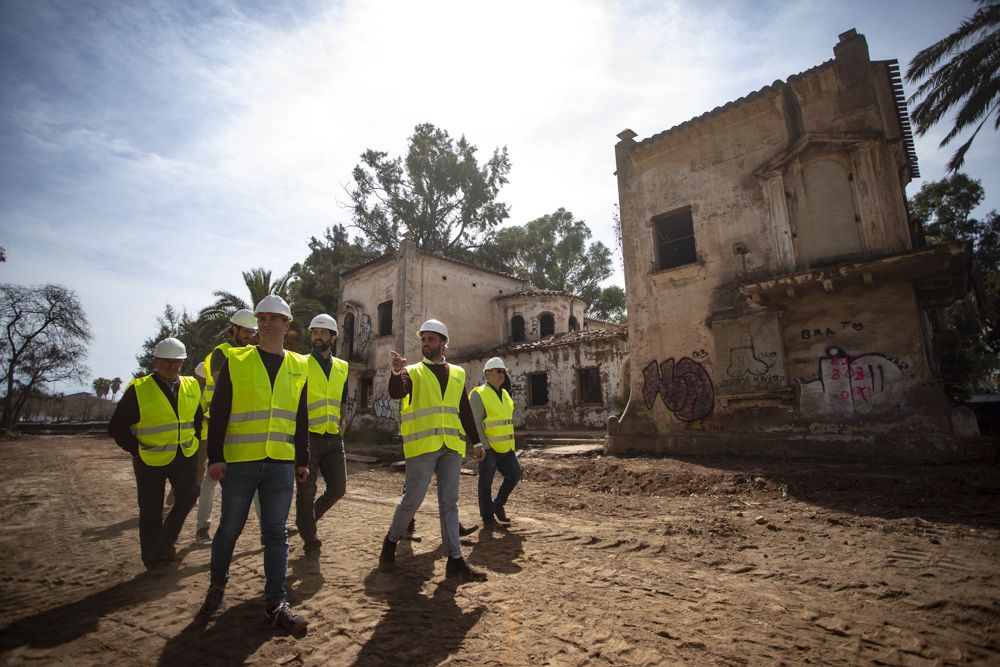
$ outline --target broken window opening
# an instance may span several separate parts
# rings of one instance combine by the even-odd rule
[[[555,317],[550,313],[544,313],[539,316],[540,337],[544,338],[555,334]]]
[[[514,315],[511,319],[511,342],[521,342],[525,341],[525,325],[524,318],[520,315]]]
[[[393,301],[386,301],[378,305],[377,310],[379,322],[379,336],[392,335],[392,311]]]
[[[655,217],[653,220],[654,240],[657,251],[657,265],[659,270],[677,267],[697,262],[695,242],[693,231],[693,220],[690,208],[686,208],[680,211]]]
[[[600,378],[600,371],[598,367],[589,367],[585,368],[580,368],[578,375],[580,404],[602,404],[602,396]]]
[[[547,373],[534,373],[528,374],[529,386],[529,406],[543,406],[548,404]]]

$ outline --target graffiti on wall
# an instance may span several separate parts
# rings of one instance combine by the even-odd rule
[[[799,379],[803,407],[813,407],[826,412],[849,413],[869,413],[877,411],[881,407],[898,403],[903,389],[904,371],[909,368],[907,363],[883,353],[869,352],[854,357],[839,347],[829,347],[817,363],[817,377],[811,380]]]
[[[833,336],[839,331],[848,331],[861,332],[864,328],[864,324],[860,322],[846,321],[840,321],[838,325],[818,327],[810,329],[803,329],[800,335],[803,340],[808,340]]]
[[[784,383],[786,378],[783,374],[772,372],[778,357],[777,352],[771,351],[765,352],[757,351],[752,343],[748,345],[741,345],[730,348],[729,361],[726,371],[726,377],[720,384],[720,389],[731,389],[744,387],[761,388]]]
[[[710,376],[701,364],[685,356],[678,361],[671,358],[659,363],[654,359],[643,370],[643,394],[647,410],[653,408],[657,395],[661,397],[666,407],[681,421],[692,422],[702,419],[710,414],[714,406],[714,391]]]
[[[359,351],[363,355],[366,353],[371,339],[372,324],[370,315],[366,313],[361,316],[358,338]]]
[[[340,432],[345,435],[350,428],[356,413],[358,398],[358,389],[354,388],[353,393],[348,397],[343,400],[342,408],[341,425]]]
[[[400,421],[399,412],[399,400],[391,399],[386,393],[374,400],[373,407],[373,414],[380,419],[397,422]]]

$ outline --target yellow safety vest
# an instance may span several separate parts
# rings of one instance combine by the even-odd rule
[[[130,383],[135,389],[140,415],[139,421],[129,427],[139,442],[139,456],[147,466],[166,466],[175,458],[178,445],[186,458],[194,455],[198,448],[198,440],[195,436],[194,420],[199,404],[200,388],[195,377],[181,376],[176,411],[151,374],[134,380]]]
[[[228,351],[234,348],[229,342],[225,342],[212,349],[204,359],[206,377],[205,380],[205,390],[202,399],[203,412],[207,415],[215,389],[215,379],[212,374],[211,367],[211,359],[216,350],[221,350],[228,358]]]
[[[465,371],[460,366],[449,365],[449,377],[444,396],[442,396],[439,381],[432,371],[422,363],[405,367],[412,382],[410,394],[404,398],[401,413],[401,430],[405,459],[436,451],[444,445],[465,457],[466,441],[459,414],[461,398],[465,390]]]
[[[485,417],[483,423],[484,431],[489,445],[496,453],[505,453],[515,449],[513,416],[514,406],[512,399],[505,389],[501,389],[502,400],[491,386],[486,384],[473,388],[472,392],[479,396],[485,409]]]
[[[341,415],[341,405],[343,388],[348,374],[348,362],[332,356],[332,366],[328,377],[314,356],[308,354],[308,392],[309,428],[311,432],[319,433],[338,434]]]
[[[273,387],[257,346],[230,349],[228,353],[228,368],[233,387],[231,411],[223,444],[224,460],[228,463],[262,460],[266,458],[277,460],[295,460],[296,416],[302,393],[308,378],[308,363],[303,355],[286,350]]]

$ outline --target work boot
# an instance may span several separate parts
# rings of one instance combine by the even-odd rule
[[[322,541],[315,538],[304,543],[304,553],[307,555],[317,555],[320,553],[322,545]]]
[[[412,535],[415,531],[415,518],[412,518],[409,523],[407,527],[406,532],[407,534]]]
[[[494,514],[497,520],[503,523],[508,523],[511,521],[505,512],[503,505],[494,505]]]
[[[470,582],[483,581],[487,579],[485,573],[470,567],[462,557],[456,558],[449,557],[446,566],[446,578],[451,579],[459,579]]]
[[[223,585],[212,584],[209,588],[205,599],[201,608],[201,613],[212,613],[221,607],[223,602],[225,586]]]
[[[295,633],[303,630],[308,626],[308,621],[302,616],[294,613],[286,601],[282,601],[266,612],[266,618],[268,623],[273,627],[280,627],[292,633]]]
[[[196,531],[195,541],[198,543],[205,543],[211,541],[211,537],[209,533],[209,526],[205,526],[201,527],[198,527]]]
[[[468,536],[474,533],[479,529],[479,525],[474,525],[470,527],[466,527],[459,523],[459,533],[460,537]]]
[[[382,572],[392,572],[395,568],[395,559],[397,544],[391,541],[387,534],[383,541],[381,552],[379,558],[379,570]]]

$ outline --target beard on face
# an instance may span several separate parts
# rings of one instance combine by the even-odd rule
[[[328,353],[332,347],[332,342],[328,343],[321,340],[313,340],[312,345],[313,351],[317,353],[324,354]]]

